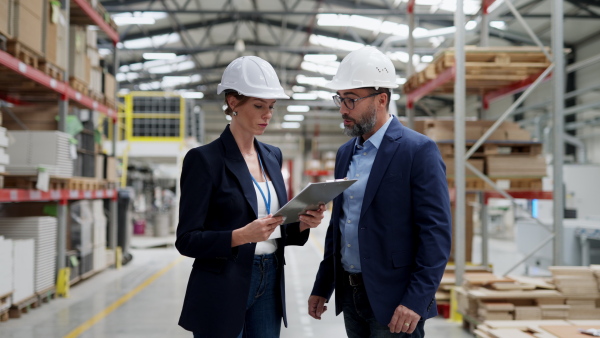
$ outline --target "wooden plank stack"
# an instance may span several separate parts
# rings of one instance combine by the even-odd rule
[[[484,47],[466,46],[465,50],[466,88],[468,94],[482,95],[510,85],[516,82],[523,81],[544,71],[551,63],[540,48],[534,47]],[[454,50],[450,48],[439,52],[435,55],[433,61],[423,70],[411,76],[403,86],[403,93],[410,93],[435,78],[455,65]],[[454,81],[448,81],[447,83],[436,88],[433,93],[453,93]]]
[[[505,121],[490,135],[482,145],[477,148],[468,160],[471,165],[486,175],[500,187],[504,189],[517,190],[542,190],[542,178],[546,176],[547,166],[546,161],[542,154],[542,143],[531,141],[531,134],[526,130],[522,129],[514,122]],[[484,133],[493,125],[496,121],[466,121],[465,131],[466,149],[455,149],[454,140],[454,120],[423,120],[421,132],[436,142],[446,166],[446,171],[449,188],[454,186],[454,157],[455,151],[467,152]],[[489,190],[493,189],[468,168],[466,173],[466,186],[468,190]]]

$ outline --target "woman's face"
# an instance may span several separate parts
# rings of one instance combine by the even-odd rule
[[[234,123],[239,127],[255,135],[262,135],[267,127],[273,114],[275,99],[263,99],[250,97],[246,102],[236,105],[240,101],[234,100],[234,105],[230,105],[236,113],[237,111],[237,116],[232,116],[232,127]]]

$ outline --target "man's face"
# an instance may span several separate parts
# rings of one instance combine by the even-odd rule
[[[350,108],[354,103],[354,107],[351,111],[345,101],[340,107],[340,113],[342,114],[344,129],[344,134],[351,137],[356,137],[371,133],[377,121],[377,111],[373,100],[378,96],[363,98],[372,94],[368,89],[359,89],[341,90],[336,93],[343,99],[352,99],[365,98],[354,102],[350,102]]]

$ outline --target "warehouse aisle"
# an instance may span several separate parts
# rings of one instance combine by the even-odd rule
[[[191,337],[190,333],[176,326],[192,262],[189,258],[181,257],[175,249],[171,248],[133,249],[134,260],[120,270],[109,269],[73,287],[69,299],[59,298],[43,304],[40,308],[34,309],[20,318],[0,323],[0,337],[5,338],[135,338]],[[282,330],[282,337],[289,338],[312,337],[345,337],[342,316],[335,317],[332,305],[321,321],[314,320],[307,315],[306,303],[322,253],[322,245],[326,227],[314,230],[308,243],[303,247],[289,247],[286,252],[287,259],[286,274],[289,327]],[[428,337],[461,338],[472,337],[457,324],[448,322],[442,318],[435,318],[427,322],[426,331]]]

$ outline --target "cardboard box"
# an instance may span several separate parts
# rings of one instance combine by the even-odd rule
[[[40,56],[43,56],[43,50],[44,50],[42,42],[43,30],[43,21],[41,8],[44,8],[45,2],[41,0],[30,0],[26,1],[16,1],[13,6],[12,19],[13,27],[11,33],[14,38]],[[29,7],[35,3],[33,10]]]
[[[112,156],[106,156],[105,178],[106,179],[110,181],[117,181],[118,179],[117,166],[116,158]]]
[[[12,33],[10,31],[12,26],[11,21],[12,0],[0,0],[0,33],[10,38]]]
[[[19,106],[8,108],[19,121],[15,120],[11,114],[3,114],[3,126],[8,130],[22,130],[24,129],[21,124],[25,125],[28,130],[58,130],[58,122],[56,118],[59,112],[59,108],[58,105],[32,105],[28,106]]]
[[[107,99],[114,101],[116,101],[115,99],[116,83],[115,79],[113,75],[107,72],[103,72],[103,93]]]
[[[454,133],[453,129],[451,129],[444,127],[435,127],[433,128],[429,128],[425,129],[425,135],[435,141],[452,140],[454,139]]]
[[[446,165],[446,176],[454,176],[455,172],[455,163],[454,158],[450,157],[445,157],[443,159]],[[468,162],[481,172],[483,173],[484,171],[484,159],[469,159]],[[471,170],[467,169],[466,168],[465,174],[472,177],[476,176]]]
[[[46,60],[52,64],[62,69],[67,70],[67,57],[65,36],[67,23],[65,12],[56,6],[48,6],[44,23],[44,31],[46,36],[44,43],[45,50],[44,51]]]
[[[465,245],[465,258],[466,262],[472,262],[472,257],[473,244],[474,226],[473,217],[475,210],[473,205],[477,200],[477,194],[471,193],[467,193],[466,196],[465,221],[465,237],[464,241]],[[454,248],[456,239],[455,238],[456,225],[455,224],[455,206],[453,202],[451,206],[452,222],[452,229],[453,233],[452,236],[453,240],[452,241],[450,257],[450,261],[454,261]],[[476,314],[476,307],[474,310]]]
[[[486,159],[486,172],[489,176],[512,177],[543,177],[547,175],[547,165],[543,156],[507,155],[509,156],[488,156]]]
[[[506,139],[510,141],[531,141],[531,135],[529,131],[524,129],[507,129],[506,132]]]
[[[84,26],[70,26],[69,39],[70,37],[69,48],[69,75],[76,78],[80,81],[86,84],[89,84],[90,70],[90,63],[87,57],[86,30]]]
[[[98,94],[102,94],[102,83],[103,69],[98,67],[92,67],[92,68],[90,72],[90,78],[89,89],[93,92]]]

